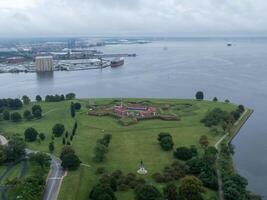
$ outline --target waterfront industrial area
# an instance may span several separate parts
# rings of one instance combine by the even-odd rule
[[[23,72],[28,73],[35,72],[58,71],[71,71],[95,69],[102,69],[108,67],[117,67],[124,64],[124,58],[129,57],[134,57],[138,56],[134,52],[106,53],[97,49],[107,45],[144,44],[149,43],[149,41],[141,40],[100,40],[102,41],[83,39],[67,39],[63,41],[58,41],[54,39],[53,41],[26,41],[17,43],[15,42],[0,45],[0,73],[18,73]]]

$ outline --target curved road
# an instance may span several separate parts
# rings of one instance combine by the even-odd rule
[[[55,156],[50,154],[49,154],[51,158],[51,163],[50,170],[49,174],[47,178],[47,182],[44,191],[43,196],[43,200],[57,200],[57,198],[61,184],[62,181],[64,177],[65,173],[62,167],[61,166],[61,160]],[[7,139],[4,136],[0,135],[0,145],[7,145],[8,143]],[[26,155],[28,155],[32,153],[37,153],[37,151],[29,150],[31,149],[26,149]],[[2,191],[2,197],[4,196],[5,198],[5,192],[1,190],[5,189],[4,188],[0,188],[0,191]]]

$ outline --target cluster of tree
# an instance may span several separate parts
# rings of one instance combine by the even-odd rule
[[[263,199],[259,196],[253,194],[246,189],[248,183],[246,179],[235,172],[232,169],[231,155],[233,152],[232,147],[225,143],[222,143],[221,148],[220,155],[220,159],[219,161],[222,175],[224,198],[227,200],[259,200]]]
[[[33,106],[31,111],[29,110],[25,110],[23,114],[23,116],[26,120],[30,120],[34,118],[40,119],[41,117],[42,119],[42,109],[40,105],[35,105]]]
[[[10,162],[14,162],[24,157],[25,155],[25,151],[26,145],[24,141],[21,137],[17,135],[13,135],[9,140],[8,145],[4,146],[0,146],[0,163]]]
[[[205,186],[211,189],[216,190],[218,189],[218,185],[216,169],[217,150],[213,147],[207,147],[205,150],[204,155],[201,157],[195,157],[190,160],[186,162],[186,173],[189,174],[197,176],[202,182]]]
[[[7,120],[11,120],[13,122],[20,122],[22,119],[22,117],[20,113],[18,112],[16,112],[10,113],[9,110],[4,110],[2,115],[4,120],[9,121]]]
[[[201,121],[205,126],[210,127],[220,125],[224,126],[232,124],[239,119],[241,115],[245,110],[244,106],[243,105],[239,105],[236,110],[235,110],[230,113],[229,113],[226,111],[224,111],[219,108],[215,108],[212,110],[207,112],[203,119]]]
[[[166,151],[170,151],[173,147],[174,143],[173,142],[172,136],[168,133],[163,132],[159,134],[158,137],[158,141],[162,149]]]
[[[186,175],[186,171],[185,164],[179,161],[176,161],[171,164],[171,165],[164,168],[162,172],[163,173],[154,173],[153,176],[152,176],[155,181],[155,182],[160,183],[166,183],[179,180],[185,176]]]
[[[75,170],[79,168],[81,162],[77,155],[75,154],[75,150],[69,145],[65,145],[62,149],[61,155],[60,157],[62,161],[62,164],[61,164],[65,171],[66,170]]]
[[[185,161],[189,160],[193,157],[197,156],[198,154],[197,148],[194,146],[189,147],[191,148],[187,147],[180,147],[176,148],[176,149],[173,154],[175,158]]]
[[[33,163],[37,164],[38,165],[43,169],[45,169],[49,168],[51,160],[50,156],[47,154],[40,152],[36,152],[38,153],[33,153],[29,155],[29,160]]]
[[[163,194],[155,187],[152,185],[145,184],[141,185],[135,189],[135,199],[138,200],[160,200],[164,199],[173,200],[181,199],[186,200],[203,200],[203,196],[201,195],[205,192],[205,188],[203,186],[202,182],[197,177],[193,176],[185,176],[181,181],[180,188],[179,186],[178,192],[176,185],[171,183],[166,185],[163,189]]]
[[[0,99],[0,110],[2,113],[4,109],[18,109],[22,107],[23,105],[23,104],[21,100],[17,98],[15,99],[10,98],[6,99]]]
[[[221,108],[215,108],[210,111],[209,110],[201,121],[201,122],[205,124],[204,125],[208,127],[215,126],[216,126],[223,123],[228,121],[229,119],[229,113],[220,109]]]
[[[232,111],[230,114],[234,121],[236,121],[240,118],[242,114],[245,110],[245,107],[243,105],[239,105],[236,110]]]
[[[79,111],[81,108],[81,104],[77,102],[75,103],[71,102],[70,110],[71,112],[71,117],[74,118],[76,114],[76,111]]]
[[[126,174],[128,175],[123,175],[123,174],[119,169],[111,173],[103,174],[102,175],[99,179],[99,183],[93,187],[90,193],[90,199],[93,200],[114,199],[116,199],[115,192],[118,191],[126,191],[130,189],[136,189],[142,185],[142,187],[145,183],[145,180],[142,178],[137,178],[136,174],[130,173]],[[103,172],[102,168],[101,170],[97,170],[98,172],[101,171]]]
[[[61,95],[55,94],[57,95],[46,95],[45,98],[45,102],[57,102],[64,101],[65,100],[65,96],[63,94]]]
[[[24,95],[23,97],[22,95],[22,100],[24,105],[28,105],[31,101],[31,100],[28,96]]]
[[[24,132],[24,137],[26,142],[33,142],[37,140],[39,141],[39,143],[44,140],[45,140],[46,137],[44,133],[37,133],[39,132],[35,129],[31,127],[29,128],[27,128]]]
[[[94,150],[94,155],[95,153],[93,160],[96,162],[101,162],[105,159],[105,155],[108,151],[108,147],[110,142],[112,138],[112,135],[110,134],[105,134],[102,138],[98,140],[96,146]]]
[[[71,133],[70,135],[68,131],[65,132],[65,136],[63,136],[62,140],[62,144],[65,145],[71,145],[71,143],[76,133],[77,129],[77,121],[75,121],[75,122],[72,129]]]
[[[31,176],[24,179],[17,179],[11,189],[12,190],[12,194],[15,194],[18,199],[18,197],[21,199],[28,200],[32,200],[41,199],[43,195],[44,188],[46,183],[45,179],[49,170],[50,162],[50,156],[44,153],[32,153],[34,154],[30,154],[30,161],[36,168]]]

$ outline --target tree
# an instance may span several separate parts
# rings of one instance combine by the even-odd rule
[[[178,200],[178,194],[176,185],[171,183],[172,184],[168,184],[164,189],[163,187],[163,191],[164,199],[169,200]]]
[[[61,164],[64,169],[67,170],[74,170],[78,169],[78,168],[80,165],[80,161],[78,157],[74,154],[72,153],[71,153],[64,155],[62,158],[62,164]]]
[[[199,140],[199,144],[200,144],[202,148],[204,148],[208,147],[209,143],[208,138],[206,135],[202,135]]]
[[[155,187],[151,185],[140,185],[135,191],[135,199],[138,200],[157,200],[162,199],[162,196],[159,190]]]
[[[197,100],[203,100],[204,98],[204,93],[202,91],[198,91],[195,96]]]
[[[37,163],[39,166],[43,168],[46,167],[50,166],[50,162],[51,160],[50,156],[44,153],[39,152],[37,153],[30,154],[30,161],[33,162]]]
[[[74,118],[75,116],[75,108],[73,102],[71,102],[70,110],[71,112],[71,117]]]
[[[40,140],[43,141],[44,141],[46,137],[44,133],[40,133],[39,136]]]
[[[42,114],[41,110],[35,110],[33,114],[34,117],[38,119],[42,118]]]
[[[42,109],[40,105],[34,105],[32,108],[32,113],[35,118],[41,118],[42,116]]]
[[[197,178],[194,176],[187,176],[181,180],[181,184],[179,188],[179,193],[180,197],[184,200],[201,200],[203,199],[202,194],[205,190],[204,190],[202,182]]]
[[[217,102],[218,100],[217,96],[216,98],[215,96],[213,99],[214,102]]]
[[[49,151],[52,153],[54,150],[54,142],[50,142],[49,145]]]
[[[30,102],[31,101],[29,97],[25,95],[22,97],[23,104],[24,103],[26,105],[28,105]]]
[[[89,199],[90,198],[92,200],[116,200],[116,198],[114,192],[110,186],[106,184],[96,184],[98,185],[94,186],[90,193]]]
[[[62,136],[63,132],[64,134],[65,128],[63,124],[55,124],[53,128],[52,127],[52,132],[55,137],[59,137]]]
[[[25,110],[23,114],[23,116],[26,120],[30,120],[32,117],[31,112],[29,110]]]
[[[74,106],[75,110],[80,110],[81,108],[81,104],[77,102],[73,104],[75,105]]]
[[[42,101],[42,97],[39,95],[36,96],[36,101],[39,102],[41,102]]]
[[[21,114],[17,112],[13,112],[15,113],[11,113],[10,117],[11,121],[16,122],[18,122],[22,120]]]
[[[25,151],[26,145],[24,141],[21,137],[17,135],[12,135],[10,139],[7,146],[5,147],[6,153],[7,162],[8,161],[15,161],[19,159],[25,155]]]
[[[65,137],[63,137],[62,142],[63,146],[64,145],[66,144],[66,140]]]
[[[69,145],[65,145],[64,147],[63,145],[63,149],[62,147],[60,158],[62,159],[65,155],[70,154],[75,154],[75,150]]]
[[[66,139],[67,139],[69,135],[67,130],[65,134]]]
[[[174,144],[172,138],[173,137],[167,136],[169,137],[165,137],[161,139],[160,144],[161,148],[166,151],[168,151],[172,149]]]
[[[3,119],[6,120],[10,120],[10,112],[8,110],[4,110],[3,115]]]
[[[203,160],[203,159],[196,157],[193,158],[186,162],[187,169],[187,173],[189,174],[193,174],[196,175],[200,174],[203,166],[204,165]]]
[[[66,100],[71,100],[75,99],[76,96],[75,93],[69,93],[67,94],[66,95]]]
[[[64,94],[60,95],[60,100],[63,101],[65,100],[65,96],[63,95]]]
[[[30,127],[31,128],[27,128],[24,133],[25,139],[25,141],[32,142],[36,140],[38,133],[34,128]]]
[[[238,107],[238,111],[241,113],[243,113],[245,111],[245,107],[243,105],[239,105]]]

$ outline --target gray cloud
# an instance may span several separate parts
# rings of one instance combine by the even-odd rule
[[[158,35],[162,36],[205,35],[263,35],[267,33],[267,12],[266,14],[267,2],[264,0],[167,0],[66,0],[28,0],[27,6],[23,7],[9,6],[1,7],[1,0],[0,3],[0,26],[3,27],[0,31],[0,36],[51,36],[98,35],[102,36],[113,35]],[[11,3],[18,0],[9,0]]]

